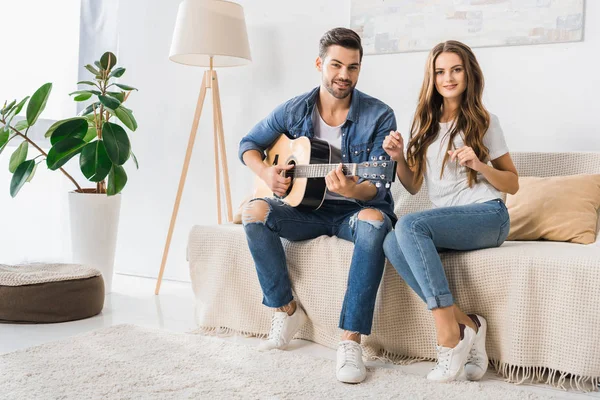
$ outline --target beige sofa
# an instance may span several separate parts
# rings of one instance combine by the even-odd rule
[[[451,288],[457,302],[463,310],[486,316],[489,325],[487,347],[491,362],[498,372],[512,382],[542,381],[558,387],[588,390],[597,388],[600,381],[600,242],[589,245],[554,242],[516,242],[506,242],[499,248],[442,254],[442,259]],[[262,295],[242,226],[229,224],[218,226],[194,226],[189,236],[188,255],[191,278],[197,304],[197,324],[202,332],[216,334],[239,333],[263,337],[269,332],[271,311],[261,304]],[[294,243],[283,240],[295,295],[311,320],[297,336],[335,349],[339,339],[338,320],[346,285],[353,245],[338,238],[324,236],[312,240]],[[372,334],[363,340],[364,354],[398,363],[434,359],[435,334],[431,315],[420,300],[401,279],[391,265],[387,263],[377,300]],[[600,173],[600,153],[513,153],[513,159],[521,176],[549,176]],[[425,188],[416,196],[409,195],[397,182],[392,187],[396,204],[395,213],[399,215],[431,207]]]

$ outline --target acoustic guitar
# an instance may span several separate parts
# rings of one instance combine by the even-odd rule
[[[257,177],[255,185],[254,198],[275,197],[280,199],[291,206],[312,210],[320,208],[324,201],[327,189],[324,177],[331,171],[335,170],[341,161],[341,152],[322,139],[302,137],[295,139],[290,139],[283,133],[266,151],[267,156],[264,161],[269,166],[276,166],[294,165],[292,169],[282,171],[282,177],[292,177],[288,191],[281,197],[274,194],[264,181]],[[368,162],[343,164],[342,170],[346,176],[357,176],[373,182],[378,188],[383,184],[389,188],[396,175],[396,162],[383,157],[373,157]]]

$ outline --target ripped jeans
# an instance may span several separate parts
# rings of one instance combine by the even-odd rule
[[[322,235],[335,236],[355,243],[347,284],[347,287],[339,322],[339,327],[344,330],[368,335],[371,331],[375,302],[384,267],[383,241],[392,227],[392,222],[386,214],[377,210],[377,219],[360,217],[357,215],[364,209],[370,209],[353,202],[330,200],[326,201],[321,208],[315,211],[304,211],[290,206],[276,199],[255,199],[247,205],[244,215],[243,222],[250,250],[254,260],[263,294],[263,304],[276,309],[293,301],[290,279],[288,273],[285,254],[280,238],[296,241],[311,239]],[[255,202],[265,202],[269,205],[265,218],[254,218],[249,212]]]

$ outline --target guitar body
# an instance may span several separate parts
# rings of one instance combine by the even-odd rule
[[[267,156],[264,161],[269,166],[277,165],[282,166],[288,165],[327,164],[335,163],[340,161],[339,152],[334,151],[326,141],[314,138],[302,137],[293,140],[282,134],[267,150]],[[324,177],[311,178],[293,177],[287,193],[280,199],[291,206],[311,210],[320,208],[324,200],[326,192],[326,185]],[[254,198],[277,197],[261,178],[257,177]]]

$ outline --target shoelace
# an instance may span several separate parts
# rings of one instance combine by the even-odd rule
[[[452,354],[452,349],[445,349],[441,346],[437,346],[437,351],[438,357],[437,362],[436,369],[441,368],[447,371],[449,368],[450,359]]]
[[[345,361],[344,365],[349,365],[358,368],[358,356],[359,352],[355,350],[356,346],[350,343],[342,343],[341,346],[344,355],[344,359]]]
[[[475,347],[472,347],[469,353],[466,364],[467,363],[473,363],[477,364],[480,361],[479,358],[477,351]]]
[[[280,344],[281,340],[281,333],[283,328],[284,322],[287,316],[285,313],[274,313],[272,317],[271,329],[268,336],[268,340],[273,340]]]

